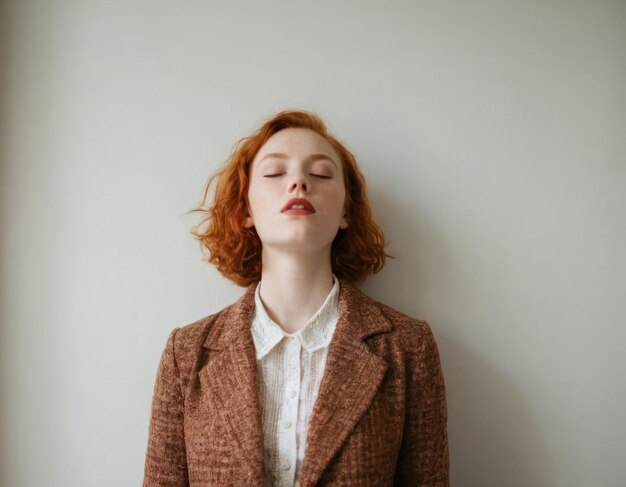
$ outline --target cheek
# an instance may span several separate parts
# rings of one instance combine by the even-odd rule
[[[329,192],[323,196],[324,201],[326,202],[325,207],[325,213],[330,217],[343,216],[344,212],[344,207],[345,195],[343,191],[338,190],[334,190]]]
[[[248,199],[250,207],[251,212],[259,217],[266,217],[271,211],[272,203],[269,193],[258,188],[251,187],[248,193]]]
[[[338,206],[342,207],[345,202],[345,195],[346,197],[345,188],[342,186],[338,186],[333,193],[332,197],[334,202],[336,206]]]

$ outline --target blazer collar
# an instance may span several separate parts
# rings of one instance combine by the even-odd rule
[[[362,340],[374,334],[389,331],[394,327],[375,305],[373,300],[361,291],[352,283],[344,278],[339,277],[339,297],[338,301],[339,321],[342,322],[343,332],[351,335],[354,339]],[[250,344],[243,338],[245,328],[250,328],[251,322],[254,315],[255,297],[255,292],[259,283],[255,282],[248,286],[243,295],[236,301],[222,311],[208,334],[204,344],[206,348],[217,350],[228,348],[234,350],[245,348]]]
[[[339,278],[338,321],[329,347],[325,368],[317,397],[309,422],[304,462],[301,471],[301,486],[314,486],[354,426],[370,405],[389,365],[385,360],[374,353],[364,340],[373,335],[391,331],[394,327],[371,299],[345,278]],[[203,396],[207,397],[225,426],[231,429],[241,448],[233,451],[233,455],[242,455],[241,462],[247,467],[246,477],[251,485],[263,486],[263,437],[261,413],[257,382],[257,370],[255,348],[250,324],[254,315],[255,291],[259,282],[252,283],[236,302],[222,310],[211,327],[204,344],[210,350],[208,363],[199,372]]]

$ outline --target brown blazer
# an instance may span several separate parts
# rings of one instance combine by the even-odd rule
[[[330,345],[317,399],[310,419],[300,486],[412,486],[447,487],[449,483],[449,466],[445,385],[437,346],[428,322],[414,319],[369,297],[347,280],[340,278],[339,319]],[[160,362],[154,388],[143,487],[263,486],[263,435],[257,384],[255,350],[250,327],[254,309],[254,282],[237,301],[216,313],[171,331]]]

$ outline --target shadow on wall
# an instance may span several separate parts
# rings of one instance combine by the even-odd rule
[[[365,293],[416,318],[428,321],[435,334],[442,362],[447,392],[451,482],[455,487],[519,487],[556,485],[558,472],[553,460],[559,453],[548,451],[538,424],[534,424],[530,412],[530,405],[513,381],[463,343],[456,341],[452,335],[454,329],[475,329],[477,333],[485,333],[486,328],[474,310],[469,311],[467,321],[452,323],[444,316],[454,316],[443,310],[436,316],[418,316],[420,309],[440,309],[447,300],[456,300],[455,308],[485,300],[485,296],[479,296],[480,289],[469,281],[461,285],[453,280],[462,278],[461,262],[479,261],[478,256],[456,254],[448,248],[442,229],[420,212],[419,205],[400,207],[396,197],[370,187],[370,197],[389,241],[388,252],[397,256],[397,260],[389,260],[384,270],[361,286]],[[489,327],[506,328],[513,325],[491,323]],[[471,246],[460,246],[464,252],[471,253]],[[471,281],[479,281],[481,276],[475,276]],[[466,294],[460,297],[459,290],[463,290]],[[428,303],[430,299],[440,304]]]
[[[552,486],[558,483],[553,459],[559,455],[552,454],[541,441],[542,435],[537,424],[533,424],[528,405],[524,397],[511,381],[486,361],[463,345],[443,335],[439,341],[444,358],[449,416],[449,430],[451,473],[451,485],[462,487],[493,487],[506,485],[507,487]]]

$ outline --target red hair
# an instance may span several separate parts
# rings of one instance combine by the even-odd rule
[[[328,131],[326,125],[320,117],[310,112],[299,110],[287,110],[278,113],[264,122],[254,134],[238,141],[226,163],[210,177],[206,185],[201,205],[189,212],[200,212],[204,217],[190,232],[198,239],[206,261],[214,265],[222,275],[241,286],[247,286],[261,279],[261,269],[262,243],[254,227],[245,229],[243,221],[247,214],[247,194],[249,183],[249,169],[256,154],[271,136],[285,128],[304,128],[312,130],[329,142],[339,155],[342,163],[346,193],[346,217],[349,223],[347,229],[339,229],[331,245],[331,264],[333,273],[352,282],[360,282],[368,275],[379,272],[383,267],[387,257],[396,258],[384,251],[385,239],[382,230],[374,220],[372,209],[367,197],[366,183],[353,154]],[[213,182],[217,182],[212,203],[206,206],[207,196]]]

